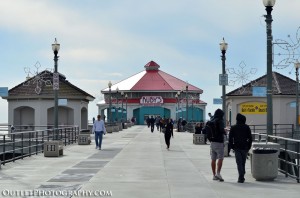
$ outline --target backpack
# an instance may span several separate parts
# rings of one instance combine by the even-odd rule
[[[202,131],[203,134],[206,134],[207,139],[211,142],[213,141],[217,134],[216,133],[216,123],[212,121],[208,121]]]

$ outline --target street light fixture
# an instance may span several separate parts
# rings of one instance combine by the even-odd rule
[[[54,66],[53,81],[54,99],[54,124],[55,138],[56,140],[60,139],[57,137],[59,136],[58,131],[58,97],[59,83],[59,79],[58,66],[57,61],[58,63],[58,52],[60,48],[60,44],[58,44],[56,39],[56,37],[53,45],[52,43],[52,49],[54,53]]]
[[[186,81],[186,121],[188,122],[189,121],[188,116],[188,84]]]
[[[178,119],[178,111],[179,113],[178,104],[178,94],[176,92],[175,96],[177,105],[176,118],[177,121]]]
[[[223,37],[223,39],[220,44],[220,49],[222,54],[221,58],[222,62],[222,78],[221,82],[222,88],[222,109],[224,113],[224,127],[226,127],[227,116],[226,107],[226,95],[225,97],[226,93],[226,85],[228,84],[228,80],[227,75],[225,69],[225,64],[226,56],[225,56],[228,46]]]
[[[299,91],[299,73],[298,71],[300,67],[300,64],[298,60],[294,63],[294,66],[296,70],[296,123],[295,123],[297,133],[299,130],[299,118],[298,120],[299,112],[299,95],[298,97]]]
[[[123,101],[124,97],[124,93],[122,90],[121,94],[122,100],[122,107],[121,116],[122,128],[124,128],[123,125],[124,120],[123,119]]]
[[[112,108],[111,93],[111,88],[112,84],[110,80],[108,84],[109,90],[109,122],[111,125],[112,119],[112,113],[111,108]]]
[[[194,97],[192,95],[191,100],[192,98],[191,104],[192,102],[192,123],[194,120],[194,106],[193,105],[194,101]]]
[[[266,8],[267,15],[265,15],[266,28],[267,38],[267,134],[272,136],[273,132],[273,117],[272,98],[272,57],[273,53],[272,44],[273,37],[272,36],[272,21],[273,21],[271,13],[275,4],[276,0],[263,0],[263,3]]]
[[[117,121],[116,119],[117,123],[119,120],[119,112],[118,101],[118,97],[119,89],[117,86],[116,91],[116,117]]]
[[[126,123],[127,121],[127,100],[128,96],[129,95],[125,94],[126,104]]]

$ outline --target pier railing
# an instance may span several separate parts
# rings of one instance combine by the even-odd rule
[[[72,144],[77,142],[79,131],[79,126],[66,126],[57,129],[55,132],[51,126],[50,129],[30,131],[14,132],[0,133],[0,158],[1,164],[3,164],[27,157],[32,155],[36,155],[44,152],[44,142],[54,140],[61,140],[65,146]]]

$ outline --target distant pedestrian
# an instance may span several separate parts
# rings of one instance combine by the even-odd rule
[[[171,121],[169,120],[171,119],[166,119],[165,132],[164,134],[165,138],[165,142],[167,146],[168,151],[169,150],[170,144],[171,135],[173,137],[174,137],[173,134],[173,125]]]
[[[225,133],[224,126],[224,118],[223,120],[224,113],[221,109],[217,109],[214,114],[213,119],[210,121],[213,123],[211,128],[215,128],[213,130],[213,138],[210,139],[211,143],[210,148],[211,146],[211,166],[213,174],[213,180],[218,180],[222,182],[224,180],[221,175],[221,170],[223,162],[224,156],[224,137]]]
[[[148,128],[150,127],[150,118],[148,117],[147,116],[146,121]]]
[[[250,128],[246,123],[246,118],[243,114],[238,113],[236,117],[236,125],[232,126],[230,130],[229,137],[229,144],[231,148],[235,151],[235,155],[238,172],[239,176],[238,179],[238,183],[244,183],[245,179],[244,176],[246,172],[245,171],[245,167],[247,155],[249,150],[250,150],[252,143],[251,129]]]
[[[96,149],[97,149],[101,150],[103,135],[103,134],[105,135],[106,134],[106,130],[104,122],[101,118],[100,120],[101,116],[99,115],[98,115],[96,120],[93,126],[93,130],[91,130],[95,133],[95,137]]]
[[[202,122],[201,124],[199,123],[197,123],[195,127],[195,134],[201,134],[203,126]]]
[[[210,121],[213,117],[211,113],[208,113],[208,114]]]
[[[92,122],[93,120],[93,125],[95,121],[95,117],[93,117]]]
[[[150,121],[151,132],[153,133],[154,129],[155,119],[154,120],[153,116],[151,116]]]
[[[160,122],[161,119],[160,116],[157,116],[155,119],[155,124],[157,128],[157,132],[159,130]]]

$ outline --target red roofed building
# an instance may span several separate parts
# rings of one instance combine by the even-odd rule
[[[200,95],[204,91],[190,84],[160,70],[160,66],[152,60],[144,66],[145,70],[138,73],[124,80],[112,85],[111,89],[107,88],[100,92],[104,94],[105,102],[97,104],[99,109],[99,113],[103,115],[110,111],[109,110],[110,103],[109,99],[111,94],[111,115],[107,115],[108,121],[116,121],[116,120],[136,118],[136,124],[144,124],[147,117],[152,116],[159,116],[168,118],[177,119],[181,117],[189,121],[193,120],[196,121],[200,121],[204,120],[206,103],[200,100]]]

